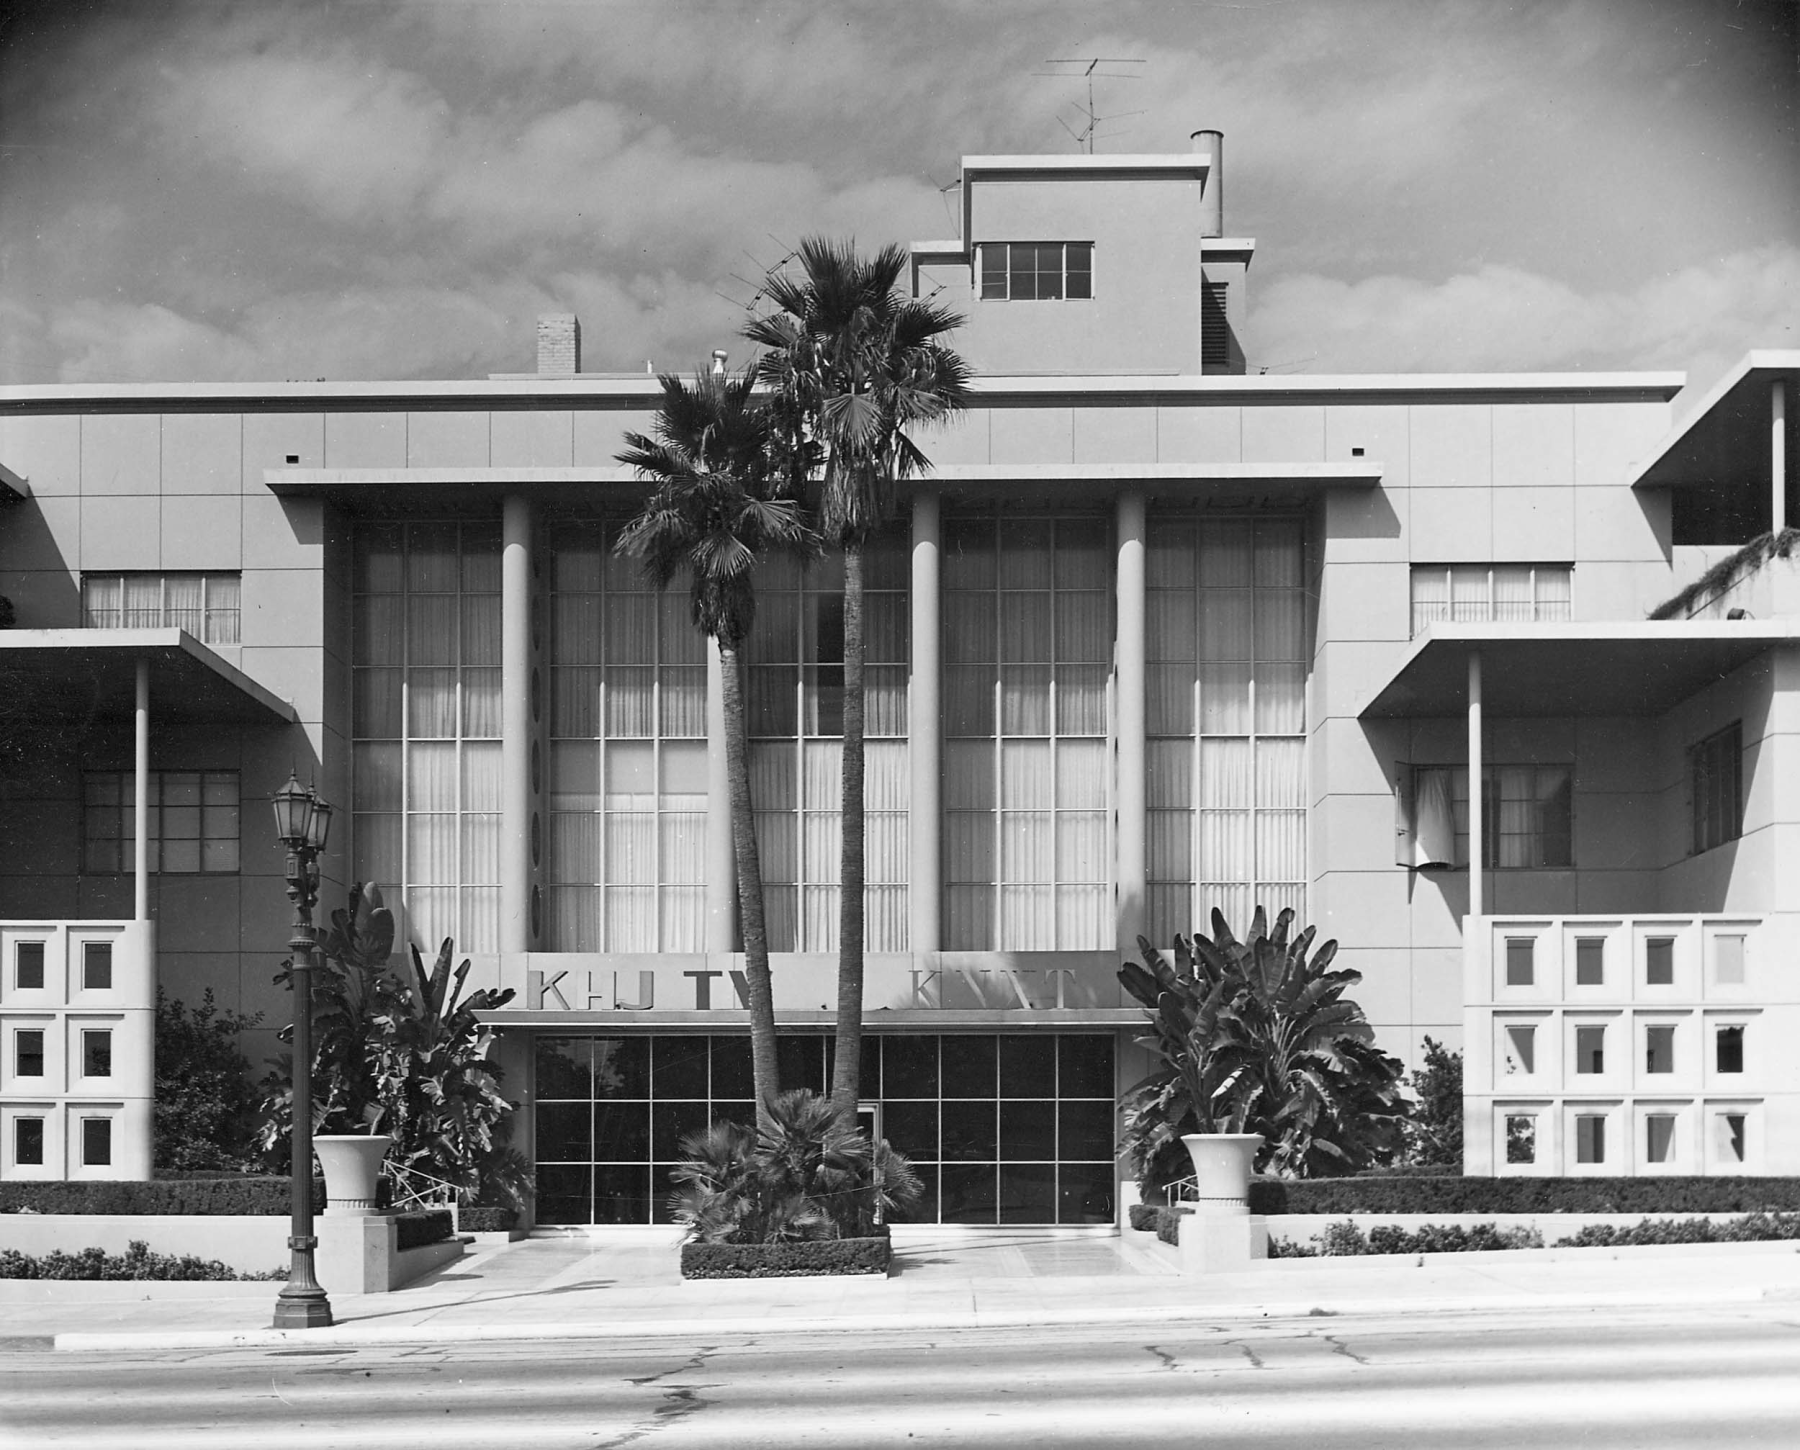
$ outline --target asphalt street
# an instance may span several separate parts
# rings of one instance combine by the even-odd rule
[[[1327,1316],[1231,1324],[1114,1323],[980,1331],[912,1330],[849,1335],[742,1328],[695,1340],[398,1345],[359,1349],[307,1348],[0,1354],[0,1445],[203,1449],[210,1447],[584,1447],[708,1447],[1126,1445],[1329,1447],[1792,1447],[1800,1442],[1800,1304],[1704,1309],[1511,1311],[1374,1317]]]

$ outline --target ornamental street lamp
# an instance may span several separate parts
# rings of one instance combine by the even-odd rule
[[[318,898],[319,875],[318,858],[327,843],[332,808],[291,774],[288,782],[272,797],[278,836],[287,851],[285,870],[286,890],[297,911],[291,942],[294,1006],[293,1049],[290,1275],[278,1296],[273,1323],[274,1328],[329,1327],[333,1322],[328,1296],[316,1279],[314,1255],[318,1243],[313,1230],[312,1187],[312,1047],[310,1039],[311,978],[314,965],[315,938],[311,912]]]

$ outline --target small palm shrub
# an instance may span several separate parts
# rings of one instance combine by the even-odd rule
[[[1126,963],[1118,975],[1127,992],[1145,1007],[1151,1032],[1137,1040],[1159,1059],[1157,1069],[1125,1093],[1121,1154],[1134,1170],[1145,1202],[1163,1198],[1169,1183],[1189,1172],[1179,1139],[1194,1132],[1257,1133],[1264,1139],[1256,1170],[1291,1178],[1351,1174],[1395,1155],[1412,1105],[1401,1093],[1402,1064],[1373,1043],[1373,1029],[1346,991],[1362,979],[1357,971],[1331,968],[1338,944],[1329,940],[1313,951],[1315,928],[1293,932],[1294,912],[1283,909],[1271,929],[1259,906],[1245,941],[1237,940],[1219,910],[1212,911],[1212,935],[1178,936],[1166,955],[1140,937],[1145,964]]]
[[[894,1214],[912,1208],[922,1195],[922,1183],[906,1158],[883,1141],[873,1146],[834,1112],[829,1101],[807,1090],[790,1090],[770,1101],[766,1126],[757,1131],[723,1120],[683,1141],[685,1160],[672,1170],[678,1186],[670,1201],[675,1220],[687,1226],[690,1239],[705,1243],[774,1243],[867,1236]]]

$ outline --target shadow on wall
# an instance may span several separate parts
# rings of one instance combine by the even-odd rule
[[[11,600],[15,614],[13,628],[73,628],[80,625],[81,610],[79,580],[60,551],[53,532],[36,498],[31,498],[0,510],[0,594]],[[25,561],[31,561],[32,568],[22,567]]]

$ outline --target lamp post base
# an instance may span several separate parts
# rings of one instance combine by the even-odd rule
[[[278,1296],[272,1327],[279,1329],[305,1329],[331,1327],[334,1323],[330,1304],[325,1289],[319,1288],[311,1291],[292,1292],[285,1290]]]

